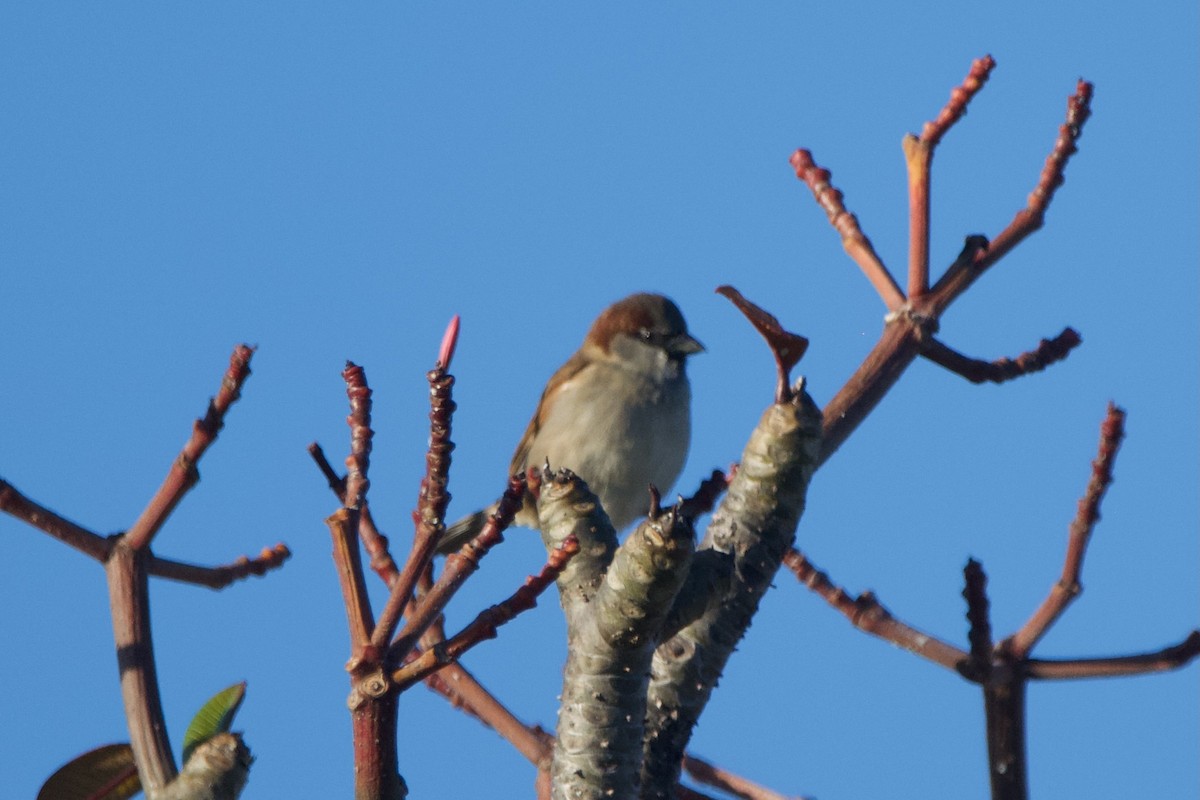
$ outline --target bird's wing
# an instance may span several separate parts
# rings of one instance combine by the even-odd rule
[[[593,361],[581,351],[577,352],[562,365],[549,380],[539,401],[537,408],[516,448],[510,466],[510,475],[522,472],[529,466],[540,467],[541,465],[530,465],[526,463],[533,443],[541,428],[542,421],[547,418],[555,401],[559,396],[559,389],[575,377]]]

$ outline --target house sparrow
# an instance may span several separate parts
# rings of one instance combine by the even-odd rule
[[[653,484],[665,493],[676,480],[684,463],[690,440],[690,388],[686,373],[686,358],[705,349],[689,332],[679,308],[667,297],[639,292],[606,308],[592,325],[581,347],[551,377],[511,461],[510,475],[549,462],[554,468],[567,468],[582,477],[599,500],[617,531],[644,515],[648,507],[648,487]],[[488,516],[496,510],[494,505],[460,520],[447,528],[437,548],[439,553],[454,552],[481,531]],[[527,495],[515,523],[535,529],[539,527],[535,501]]]

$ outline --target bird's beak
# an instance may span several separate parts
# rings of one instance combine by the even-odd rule
[[[669,350],[672,355],[683,356],[687,356],[706,351],[705,348],[698,340],[687,334],[682,334],[673,337],[670,343]]]

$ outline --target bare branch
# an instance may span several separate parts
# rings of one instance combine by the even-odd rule
[[[955,263],[936,283],[930,294],[931,301],[928,311],[937,317],[981,275],[1027,237],[1042,226],[1045,212],[1056,190],[1064,181],[1064,171],[1070,156],[1075,153],[1084,123],[1090,115],[1090,104],[1093,92],[1093,85],[1080,79],[1075,94],[1069,99],[1065,123],[1060,128],[1059,135],[1040,175],[1038,183],[1028,199],[1026,208],[1018,212],[1008,227],[992,240],[988,248],[979,252],[970,263]]]
[[[713,787],[743,800],[790,800],[788,797],[761,786],[747,779],[729,772],[695,756],[688,755],[683,758],[683,768],[693,779],[705,785]]]
[[[986,593],[987,577],[981,564],[973,559],[968,559],[964,572],[964,589],[962,594],[967,603],[968,636],[970,645],[968,664],[964,665],[964,674],[972,680],[985,681],[990,672],[993,647],[990,619],[990,604]]]
[[[364,657],[364,650],[370,643],[371,635],[375,628],[373,615],[366,589],[356,531],[358,524],[358,512],[352,508],[342,507],[325,520],[330,529],[333,545],[333,557],[347,615],[351,641],[352,664]]]
[[[961,85],[952,90],[950,98],[935,120],[925,123],[919,139],[933,149],[944,135],[966,112],[966,108],[972,98],[983,88],[996,64],[994,58],[989,54],[972,62],[969,73]]]
[[[399,577],[399,570],[390,553],[388,537],[381,532],[375,524],[369,503],[364,501],[361,505],[359,523],[359,536],[363,546],[370,558],[369,565],[389,587]],[[317,467],[325,477],[330,488],[339,501],[344,503],[345,493],[345,479],[337,474],[327,459],[321,447],[314,441],[307,448]]]
[[[290,549],[284,543],[278,543],[274,547],[262,549],[256,557],[241,556],[229,564],[207,567],[157,557],[151,554],[147,564],[147,570],[150,575],[195,585],[200,585],[215,589],[221,589],[236,581],[251,576],[263,576],[269,571],[281,567],[284,561],[291,557]]]
[[[929,339],[921,353],[924,357],[975,384],[986,382],[1001,383],[1028,374],[1041,371],[1053,364],[1066,358],[1072,350],[1082,342],[1080,335],[1069,326],[1053,339],[1041,339],[1036,349],[1019,354],[1015,359],[1003,358],[988,362],[967,357],[950,348],[937,339]]]
[[[481,642],[496,637],[498,627],[510,621],[519,614],[535,607],[537,598],[553,583],[580,547],[574,538],[569,538],[549,554],[548,560],[538,575],[528,577],[522,587],[503,601],[480,612],[472,622],[451,638],[422,653],[392,674],[392,680],[401,692],[450,663],[455,662],[470,649]]]
[[[6,481],[0,480],[0,510],[5,512],[50,535],[97,561],[103,562],[107,559],[113,544],[113,538],[101,536],[75,523],[60,516],[23,495]]]
[[[451,397],[455,378],[446,372],[440,364],[426,374],[430,389],[430,433],[426,459],[426,473],[420,483],[416,510],[412,513],[415,527],[413,544],[403,568],[389,586],[391,592],[380,617],[380,623],[372,640],[376,647],[382,649],[394,635],[400,619],[406,612],[418,577],[431,562],[436,547],[443,534],[445,513],[451,498],[447,489],[453,444],[450,438],[453,414],[457,406]],[[458,327],[455,317],[441,346],[441,357],[452,358]]]
[[[810,151],[798,148],[789,159],[799,179],[808,185],[818,203],[826,213],[831,223],[841,237],[845,250],[860,267],[891,312],[903,306],[905,298],[900,288],[861,229],[855,216],[847,211],[843,203],[843,193],[830,184],[831,172],[814,164]]]
[[[255,349],[243,344],[235,348],[218,393],[210,402],[205,416],[194,423],[192,435],[171,467],[164,481],[136,522],[124,535],[125,544],[134,549],[141,549],[147,546],[183,497],[199,479],[197,465],[202,455],[215,440],[224,424],[224,417],[230,406],[239,398],[242,385],[250,374],[249,363]]]
[[[1082,590],[1080,581],[1083,559],[1094,527],[1100,516],[1100,504],[1113,478],[1112,469],[1124,432],[1125,412],[1110,402],[1105,419],[1101,426],[1101,434],[1097,457],[1092,463],[1092,470],[1085,493],[1078,504],[1077,513],[1069,528],[1067,550],[1060,579],[1052,588],[1048,596],[1027,622],[1005,645],[1016,658],[1025,658],[1036,644]]]
[[[801,552],[792,547],[784,557],[784,564],[801,583],[820,596],[830,605],[849,619],[853,626],[954,671],[969,656],[966,652],[950,644],[918,630],[894,618],[871,592],[852,598],[840,587],[833,584],[825,573],[817,569]]]
[[[965,114],[967,103],[983,87],[996,63],[990,55],[974,61],[965,82],[953,90],[950,99],[934,121],[925,123],[920,136],[906,135],[902,142],[908,174],[909,200],[909,254],[908,295],[911,300],[927,293],[929,285],[929,254],[931,163],[934,152],[943,135]]]
[[[1134,655],[1104,658],[1063,660],[1049,660],[1031,659],[1025,662],[1026,673],[1029,678],[1047,680],[1129,676],[1166,671],[1181,668],[1200,656],[1200,630],[1193,630],[1181,643],[1156,651]]]
[[[391,663],[398,663],[412,649],[426,629],[431,625],[463,583],[478,569],[480,561],[490,549],[503,540],[503,532],[511,523],[523,500],[526,486],[524,476],[511,477],[509,486],[499,502],[497,511],[489,517],[481,533],[461,548],[459,552],[448,556],[442,573],[429,591],[416,602],[400,632],[388,647],[388,658]],[[389,603],[389,608],[398,592],[394,588]]]
[[[345,383],[350,406],[350,413],[346,420],[351,430],[350,453],[346,458],[347,474],[344,481],[343,506],[349,509],[358,509],[366,499],[370,484],[368,474],[373,433],[371,426],[372,393],[367,383],[365,370],[348,360],[342,374]]]
[[[308,446],[307,450],[318,468],[326,479],[329,486],[339,501],[344,503],[345,479],[337,474],[325,455],[323,450],[318,443],[314,442]]]
[[[134,755],[143,789],[150,798],[177,777],[177,769],[171,749],[161,702],[150,623],[148,579],[145,567],[148,550],[129,547],[122,538],[114,546],[105,564],[123,702]]]

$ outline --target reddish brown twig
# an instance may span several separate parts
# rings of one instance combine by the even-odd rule
[[[527,725],[518,718],[475,679],[473,675],[458,663],[450,663],[441,670],[425,677],[424,681],[430,689],[446,698],[452,706],[477,719],[484,725],[494,730],[517,749],[520,754],[541,770],[548,770],[551,758],[554,736],[540,727]]]
[[[359,541],[361,510],[366,501],[370,483],[368,474],[373,433],[371,426],[372,395],[364,370],[349,360],[342,373],[350,408],[347,423],[350,429],[350,449],[345,462],[347,467],[342,500],[344,506],[325,520],[332,535],[334,561],[348,619],[351,641],[351,670],[360,662],[373,660],[366,650],[375,627],[374,618],[366,588]]]
[[[932,650],[922,634],[902,625],[900,636],[886,628],[884,633],[858,622],[865,617],[874,624],[879,619],[886,626],[897,625],[869,594],[852,600],[794,550],[784,560],[797,576],[861,628],[894,642],[958,672],[967,679],[980,685],[984,694],[992,794],[994,800],[1023,800],[1028,796],[1025,733],[1026,684],[1029,679],[1062,679],[1133,675],[1179,668],[1200,656],[1200,631],[1193,631],[1183,642],[1157,651],[1118,657],[1063,660],[1041,660],[1028,657],[1031,650],[1079,593],[1083,558],[1100,511],[1100,503],[1112,479],[1113,464],[1124,433],[1124,412],[1110,402],[1101,430],[1100,442],[1087,487],[1070,528],[1067,551],[1060,579],[1034,614],[1017,633],[993,645],[986,577],[981,564],[971,558],[964,569],[970,653],[933,640]]]
[[[1053,660],[1030,659],[1025,662],[1025,674],[1032,679],[1073,679],[1138,675],[1178,669],[1200,656],[1200,630],[1193,630],[1181,643],[1152,652],[1118,657],[1089,659]]]
[[[819,570],[798,550],[792,548],[785,554],[783,562],[801,583],[820,596],[830,605],[849,619],[854,626],[947,668],[954,669],[968,656],[966,652],[897,620],[869,591],[852,599],[844,589],[832,583],[827,574]]]
[[[551,552],[546,563],[537,576],[529,576],[518,590],[503,601],[480,612],[473,621],[452,637],[423,652],[416,658],[394,672],[392,678],[399,691],[403,691],[447,664],[458,660],[466,652],[479,643],[496,636],[498,627],[510,621],[517,615],[535,607],[537,598],[554,582],[570,560],[580,549],[575,537],[569,537]]]
[[[430,589],[410,610],[403,627],[388,648],[388,656],[392,663],[398,663],[413,647],[424,632],[433,622],[465,581],[478,569],[479,561],[490,549],[503,540],[503,532],[511,523],[516,511],[520,508],[526,488],[524,475],[512,476],[508,487],[498,503],[496,512],[488,518],[481,533],[461,548],[459,552],[448,556],[442,573]],[[392,597],[397,596],[394,589]]]
[[[931,163],[934,152],[943,135],[965,114],[967,105],[976,93],[983,87],[996,64],[990,55],[974,61],[967,77],[962,84],[953,90],[949,101],[934,120],[925,124],[919,137],[909,134],[902,140],[908,175],[909,203],[909,249],[908,298],[916,298],[925,294],[929,286],[929,252]]]
[[[957,262],[938,280],[930,294],[932,302],[926,308],[927,313],[938,316],[981,275],[1027,237],[1043,225],[1045,213],[1057,189],[1064,181],[1065,168],[1071,155],[1077,151],[1077,143],[1082,133],[1083,126],[1089,116],[1093,85],[1080,79],[1073,96],[1069,98],[1066,120],[1059,130],[1059,135],[1039,177],[1036,187],[1027,200],[1027,206],[1016,214],[1012,222],[968,263],[961,264]]]
[[[966,112],[966,108],[971,99],[982,89],[996,63],[991,55],[985,55],[972,63],[969,73],[961,85],[952,90],[950,98],[935,120],[925,123],[920,134],[920,140],[926,142],[931,147],[936,146],[942,137]]]
[[[197,466],[199,459],[216,438],[223,426],[225,413],[240,395],[241,388],[250,373],[249,363],[255,349],[243,344],[235,348],[218,393],[210,402],[205,416],[194,423],[192,435],[171,467],[164,481],[137,520],[124,535],[125,544],[134,549],[142,549],[149,543],[183,497],[195,484],[199,477]]]
[[[106,560],[110,552],[114,539],[101,536],[75,523],[62,517],[28,498],[6,481],[0,480],[0,510],[37,528],[90,557],[101,562]]]
[[[283,542],[269,548],[264,547],[256,557],[241,556],[229,564],[212,567],[205,567],[162,558],[151,555],[146,568],[150,575],[186,583],[205,586],[214,589],[221,589],[233,582],[251,576],[263,576],[266,572],[281,567],[284,561],[291,557],[290,549]]]
[[[1100,504],[1113,478],[1112,469],[1124,432],[1125,412],[1110,402],[1102,426],[1097,458],[1092,462],[1092,472],[1084,495],[1079,501],[1076,515],[1070,524],[1066,554],[1061,575],[1045,600],[1020,630],[1004,643],[1014,658],[1024,658],[1082,590],[1080,579],[1083,560],[1093,529],[1100,516]]]
[[[354,508],[342,507],[325,520],[330,530],[333,546],[333,559],[347,615],[351,642],[351,663],[367,657],[364,651],[369,646],[371,634],[375,628],[373,615],[366,589],[356,531],[358,527],[358,513]]]
[[[373,433],[371,429],[371,392],[362,369],[349,361],[343,372],[350,408],[347,422],[350,428],[350,447],[346,463],[348,470],[342,486],[342,507],[327,519],[333,545],[333,559],[343,597],[351,643],[351,655],[345,667],[350,675],[351,689],[348,705],[350,710],[355,769],[355,796],[362,798],[402,797],[396,744],[398,695],[394,690],[382,665],[383,653],[370,645],[376,626],[366,587],[359,544],[362,512],[366,504],[369,481],[367,476]],[[336,492],[338,480],[327,463],[323,472]],[[319,467],[324,454],[309,448]]]
[[[149,548],[153,538],[197,478],[196,463],[218,435],[228,410],[237,397],[248,374],[252,349],[243,344],[235,349],[218,394],[210,402],[205,416],[195,422],[191,436],[163,482],[133,526],[123,535],[104,537],[62,517],[27,498],[6,482],[0,480],[0,510],[10,513],[104,564],[107,580],[124,707],[130,734],[130,743],[142,788],[152,797],[160,793],[177,775],[163,713],[150,625],[148,582],[150,574],[217,588],[250,574],[261,574],[278,566],[290,553],[282,543],[253,559],[242,557],[232,564],[208,568],[155,557]]]
[[[830,183],[831,173],[815,164],[809,151],[804,149],[797,149],[789,159],[799,179],[808,185],[818,203],[826,213],[831,223],[841,237],[844,248],[861,269],[883,300],[889,311],[894,311],[902,305],[905,299],[899,286],[887,269],[860,227],[856,217],[847,211],[843,203],[843,194]]]
[[[717,288],[717,292],[731,301],[745,316],[766,341],[776,363],[777,370],[776,403],[786,403],[791,399],[790,374],[793,367],[802,358],[808,347],[808,340],[804,337],[785,330],[776,317],[745,298],[738,290],[731,286],[724,285]]]
[[[720,790],[743,800],[789,800],[789,798],[694,756],[686,755],[683,761],[683,768],[693,779],[703,784]]]
[[[420,578],[427,578],[433,553],[444,528],[444,517],[451,497],[447,489],[453,444],[450,438],[453,414],[456,408],[452,398],[454,379],[447,371],[456,347],[460,324],[457,314],[451,320],[444,334],[435,366],[426,376],[430,386],[430,435],[426,458],[426,473],[420,484],[417,506],[413,513],[414,541],[403,569],[386,579],[391,592],[380,617],[380,623],[373,638],[374,645],[382,650],[393,635],[410,602],[414,587]]]
[[[1041,225],[1054,189],[1061,184],[1066,161],[1073,152],[1089,111],[1092,87],[1081,80],[1068,108],[1067,119],[1028,205],[992,243],[982,236],[968,236],[965,249],[929,291],[922,291],[928,280],[928,158],[932,146],[959,116],[967,101],[980,89],[992,66],[987,58],[977,62],[942,114],[919,137],[906,138],[911,187],[918,186],[910,198],[910,295],[906,299],[873,251],[865,257],[860,242],[866,241],[853,218],[841,205],[841,193],[829,185],[829,172],[815,167],[808,151],[798,151],[792,158],[798,174],[813,190],[817,200],[843,236],[848,250],[887,302],[890,313],[882,337],[856,371],[824,409],[825,421],[822,462],[835,452],[890,389],[916,357],[925,350],[966,369],[962,357],[933,340],[942,314],[982,273]]]
[[[373,433],[371,428],[372,392],[367,384],[365,370],[348,360],[342,375],[345,382],[351,412],[346,419],[351,431],[349,454],[346,459],[347,473],[344,480],[343,505],[347,508],[359,509],[365,500],[369,487],[368,473]]]
[[[145,567],[148,550],[131,548],[119,539],[104,564],[107,580],[115,646],[117,655],[123,704],[141,784],[148,796],[162,789],[176,777],[177,770],[167,734],[158,681],[150,621],[148,578]]]
[[[1041,216],[1052,200],[1053,195],[1065,180],[1064,171],[1068,160],[1077,150],[1077,143],[1082,133],[1083,126],[1091,114],[1090,107],[1093,91],[1093,85],[1081,79],[1077,83],[1076,91],[1068,100],[1068,107],[1066,119],[1059,132],[1059,136],[1051,153],[1047,158],[1037,186],[1028,198],[1028,207],[1031,212]]]
[[[453,444],[450,438],[452,419],[456,406],[452,398],[454,379],[440,365],[426,375],[430,387],[430,435],[426,458],[426,473],[420,484],[417,506],[413,514],[415,528],[413,545],[398,577],[390,585],[391,592],[380,617],[380,623],[372,640],[376,647],[384,648],[394,634],[400,619],[406,612],[418,577],[432,559],[437,543],[443,534],[445,514],[451,497],[447,489]],[[441,348],[446,359],[452,356],[454,339],[449,333],[457,331],[457,321],[453,321]]]
[[[693,496],[683,499],[683,515],[693,520],[703,514],[712,512],[717,500],[728,486],[728,480],[725,472],[715,468],[707,479],[702,481]]]
[[[361,505],[359,521],[359,534],[360,540],[369,557],[369,565],[388,586],[392,585],[399,575],[399,570],[390,553],[388,537],[378,530],[373,518],[369,503],[364,501]],[[307,449],[315,464],[325,477],[330,488],[339,501],[344,503],[345,493],[345,479],[337,474],[328,460],[319,444],[314,442],[309,445]]]
[[[1003,358],[988,362],[967,357],[953,350],[936,339],[931,339],[920,353],[924,357],[976,384],[986,382],[1001,383],[1025,375],[1043,370],[1053,364],[1066,358],[1072,350],[1082,342],[1080,335],[1069,327],[1053,339],[1042,339],[1035,349],[1021,354],[1014,359]]]

